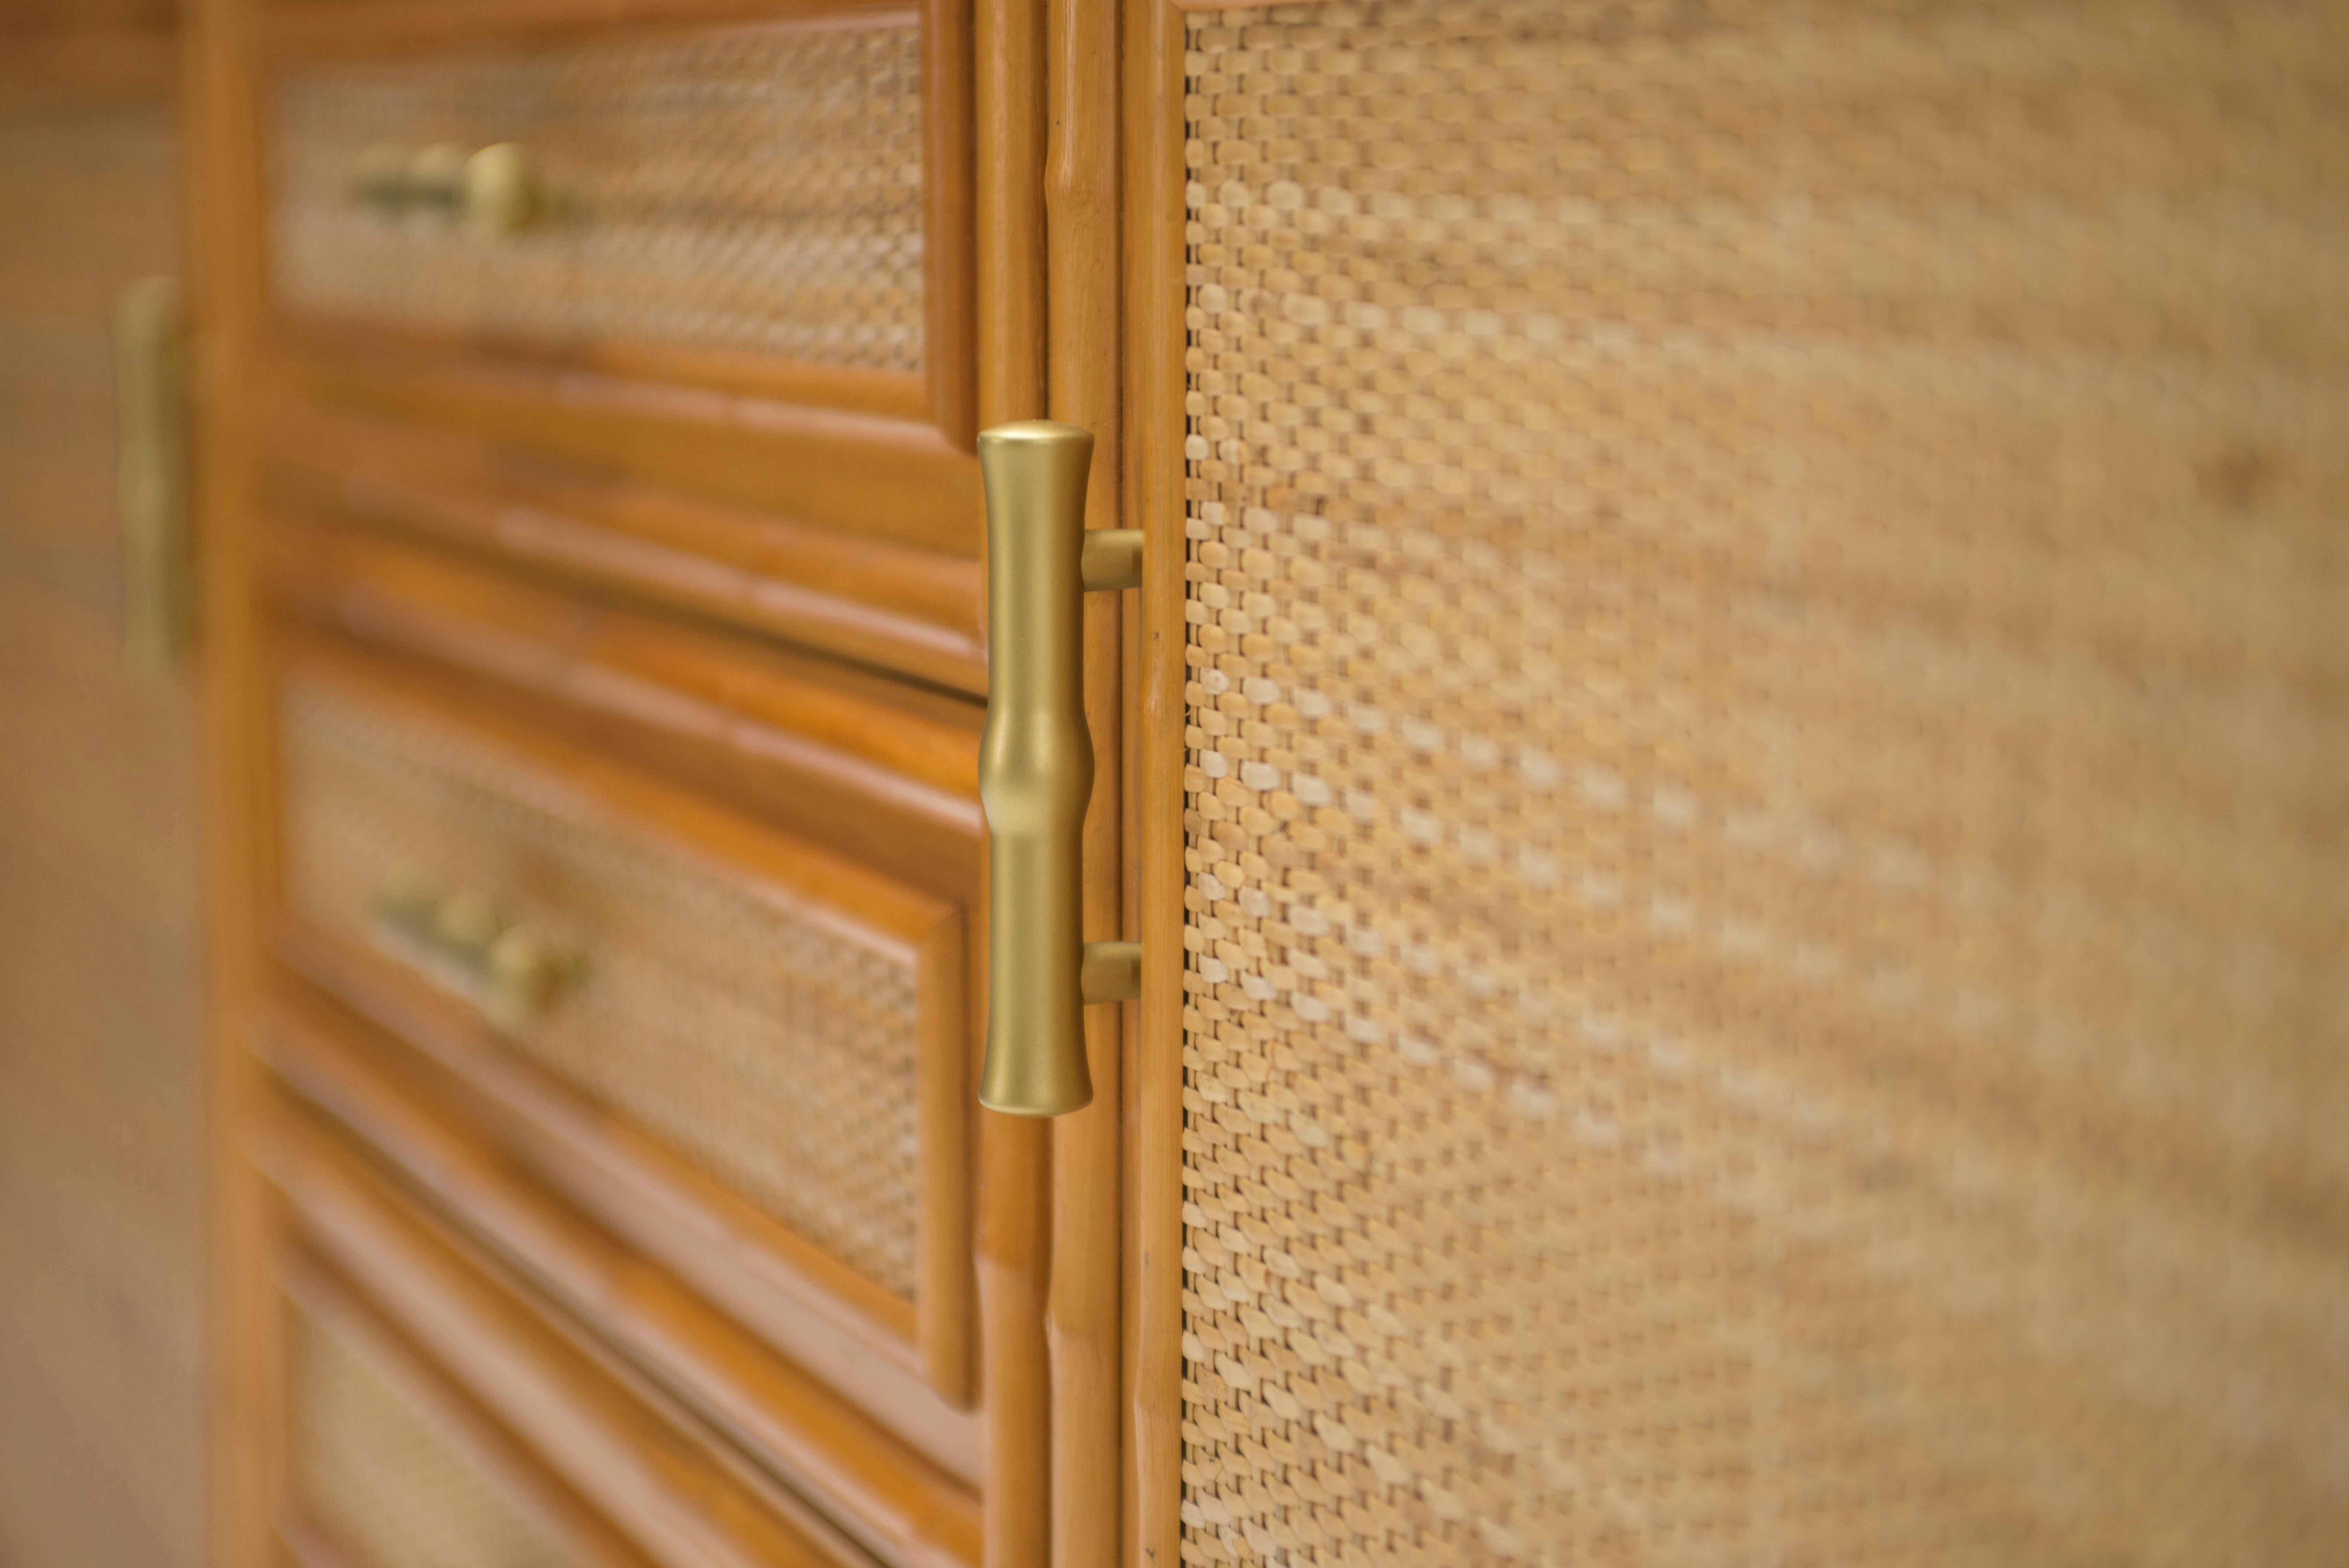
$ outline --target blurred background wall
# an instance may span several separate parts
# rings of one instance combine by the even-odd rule
[[[9,2],[0,11],[0,1563],[14,1568],[155,1568],[202,1559],[202,1081],[193,701],[183,672],[133,670],[124,657],[123,588],[116,484],[114,304],[126,284],[179,270],[179,151],[169,87],[173,47],[167,9],[140,0]]]

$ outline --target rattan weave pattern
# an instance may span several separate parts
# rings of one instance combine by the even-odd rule
[[[508,1046],[884,1287],[911,1300],[915,1293],[919,1217],[917,1085],[922,1004],[914,961],[903,944],[778,889],[764,888],[667,840],[582,807],[565,786],[478,741],[315,681],[295,680],[285,692],[281,720],[285,895],[289,909],[350,940],[369,940],[371,910],[388,889],[423,884],[494,898],[553,942],[578,948],[585,975],[539,1018],[501,1034]]]
[[[278,296],[302,312],[549,344],[606,343],[743,353],[824,365],[916,372],[924,361],[920,28],[909,21],[775,27],[302,67],[286,73],[274,99],[273,259]],[[389,217],[354,202],[350,182],[372,148],[477,147],[520,142],[563,205],[552,218],[515,234],[479,237],[425,214]]]
[[[1829,0],[1607,6],[1540,0],[1412,0],[1188,17],[1188,702],[1183,1557],[1190,1564],[2331,1564],[2349,1532],[2349,5]]]
[[[292,1320],[288,1374],[292,1409],[290,1452],[301,1506],[359,1568],[568,1568],[575,1561],[559,1541],[488,1478],[444,1428],[358,1350],[306,1315]]]

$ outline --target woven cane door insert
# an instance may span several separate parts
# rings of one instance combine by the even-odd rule
[[[387,890],[428,887],[478,891],[579,957],[580,973],[539,1016],[501,1031],[503,1044],[889,1291],[910,1300],[916,1291],[921,1204],[919,1115],[922,1044],[941,1004],[921,983],[918,905],[893,929],[878,929],[795,890],[758,883],[677,844],[583,806],[579,794],[492,746],[316,683],[293,684],[282,710],[285,902],[295,914],[356,944],[380,940],[377,923]],[[857,881],[854,868],[834,866],[833,887]]]
[[[606,342],[750,354],[824,365],[916,372],[924,362],[920,29],[909,20],[724,32],[680,40],[605,43],[305,67],[282,81],[274,112],[274,269],[278,296],[300,311],[406,327],[482,334],[555,346]],[[480,236],[429,213],[385,213],[355,198],[353,182],[374,157],[445,145],[467,151],[502,141],[522,144],[558,207],[520,233]]]
[[[350,1558],[351,1568],[572,1568],[578,1559],[551,1532],[495,1483],[440,1421],[357,1349],[311,1319],[294,1319],[288,1370],[292,1401],[290,1455],[303,1509]]]
[[[1187,1563],[2318,1564],[2349,1552],[2349,8],[2333,5],[1749,4],[1610,6],[1486,1],[1197,13],[1188,18],[1189,705],[1183,1556]]]

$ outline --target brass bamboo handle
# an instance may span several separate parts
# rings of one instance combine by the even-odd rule
[[[1138,586],[1141,535],[1137,530],[1086,531],[1082,521],[1093,438],[1082,429],[1045,421],[1023,421],[981,431],[978,443],[988,518],[989,704],[979,761],[980,791],[990,836],[989,1021],[979,1099],[989,1108],[1024,1116],[1053,1116],[1081,1109],[1092,1098],[1081,1023],[1087,1003],[1130,1000],[1139,992],[1140,949],[1134,942],[1084,942],[1081,923],[1081,832],[1093,777],[1092,745],[1082,707],[1082,595]]]
[[[191,639],[194,598],[189,520],[185,340],[180,291],[175,279],[157,277],[131,284],[118,299],[115,316],[119,426],[118,493],[122,535],[126,654],[135,667],[157,671],[171,669],[182,659]]]
[[[441,986],[465,998],[500,1024],[516,1028],[541,1015],[585,967],[578,951],[551,941],[475,890],[445,893],[422,884],[391,889],[378,899],[372,914],[378,944]]]
[[[371,148],[364,154],[350,182],[351,197],[359,204],[394,218],[418,211],[457,222],[483,235],[502,235],[521,231],[547,215],[554,206],[548,190],[523,148],[514,143],[495,143],[468,154],[460,145],[438,143],[411,155],[389,144]]]

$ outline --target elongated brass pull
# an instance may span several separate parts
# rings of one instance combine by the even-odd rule
[[[372,916],[377,943],[441,987],[469,1001],[498,1024],[521,1028],[543,1013],[585,970],[584,956],[574,948],[549,940],[477,891],[461,889],[446,895],[433,885],[421,883],[390,888],[376,900]]]
[[[368,148],[353,172],[348,190],[353,202],[394,221],[422,213],[489,237],[513,234],[546,217],[555,203],[524,149],[514,143],[495,143],[468,154],[461,146],[442,142],[411,155],[386,143]]]
[[[171,278],[150,278],[132,284],[118,298],[115,317],[118,381],[118,493],[122,535],[126,655],[134,666],[157,672],[178,664],[191,640],[194,600],[189,519],[184,327],[179,286]]]
[[[1139,945],[1082,940],[1081,832],[1093,779],[1092,745],[1082,707],[1082,594],[1139,585],[1140,531],[1085,531],[1084,500],[1093,441],[1085,430],[1042,421],[995,426],[978,436],[988,535],[989,703],[980,757],[980,788],[990,836],[989,1023],[979,1098],[990,1109],[1029,1116],[1053,1116],[1081,1109],[1092,1098],[1081,1017],[1086,1003],[1127,1000],[1139,993]]]
[[[490,235],[510,234],[530,226],[544,215],[549,204],[547,192],[523,148],[514,143],[498,143],[479,150],[467,160],[463,174],[460,206],[463,222],[475,233]]]

